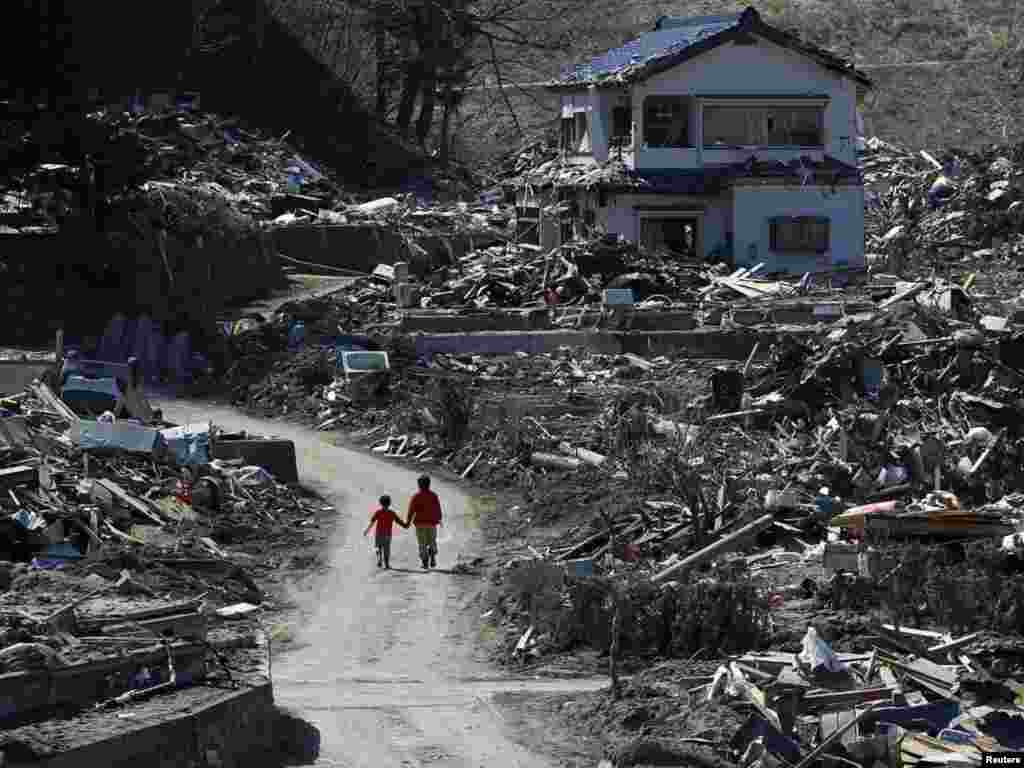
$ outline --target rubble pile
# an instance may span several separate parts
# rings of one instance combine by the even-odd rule
[[[938,269],[972,272],[979,262],[1008,261],[1015,265],[1024,247],[1020,236],[1024,227],[1024,202],[1022,195],[1024,148],[1017,146],[994,147],[984,152],[948,151],[934,156],[924,151],[914,154],[876,138],[868,139],[862,161],[868,197],[866,212],[867,251],[888,257],[893,272],[906,275]]]
[[[224,227],[274,219],[297,202],[288,195],[301,195],[306,205],[330,208],[342,192],[322,171],[304,159],[283,139],[268,138],[236,121],[181,105],[176,108],[124,111],[109,107],[92,113],[86,118],[76,156],[63,156],[60,149],[42,149],[43,158],[9,174],[3,193],[0,225],[19,231],[54,229],[74,213],[90,214],[113,204],[116,215],[127,215],[143,200],[162,218],[161,225],[178,233],[213,234]],[[26,130],[18,148],[27,153],[31,134]]]
[[[579,727],[581,721],[606,734],[606,765],[777,765],[777,761],[799,766],[816,761],[864,766],[935,764],[981,765],[985,754],[1019,750],[1024,726],[1015,702],[1019,694],[1019,643],[1004,643],[981,634],[954,638],[939,632],[882,625],[866,640],[867,652],[838,652],[811,627],[792,653],[758,652],[736,655],[716,668],[701,662],[666,662],[623,682],[619,696],[587,695],[565,706],[558,716]]]
[[[504,308],[542,308],[553,305],[600,304],[605,288],[631,288],[637,302],[673,303],[695,298],[697,289],[708,284],[703,268],[665,255],[642,253],[635,245],[608,238],[596,238],[592,240],[568,243],[546,254],[532,244],[508,242],[474,250],[435,270],[421,275],[407,301],[397,302],[397,285],[409,279],[396,277],[394,268],[382,264],[372,276],[356,280],[350,288],[339,293],[338,302],[353,315],[349,320],[355,322],[360,312],[366,325],[397,320],[399,310],[415,307],[422,309],[452,309],[468,311]]]
[[[212,646],[216,668],[209,675],[265,670],[245,649],[255,647],[260,615],[274,606],[255,579],[274,581],[288,568],[314,565],[305,552],[322,538],[318,530],[330,508],[308,493],[279,483],[265,468],[237,459],[210,459],[212,441],[220,438],[213,425],[146,425],[133,419],[117,420],[107,413],[97,421],[81,419],[45,384],[36,382],[24,392],[3,397],[0,421],[0,507],[3,511],[0,562],[0,670],[62,669],[65,676],[90,673],[88,663],[103,660],[117,666],[94,700],[61,701],[70,706],[121,703],[207,678],[205,654]],[[16,712],[19,718],[46,718],[46,711]],[[242,654],[226,668],[222,664],[228,652]]]
[[[315,199],[307,200],[307,206],[301,206],[277,217],[273,222],[280,226],[303,224],[343,225],[352,224],[375,224],[396,229],[409,239],[425,235],[462,233],[504,238],[512,216],[507,208],[493,204],[457,202],[443,203],[418,199],[414,193],[407,193],[396,197],[377,198],[362,202],[337,202],[333,205],[312,210]],[[415,253],[419,247],[414,242],[409,247]]]
[[[498,662],[515,667],[533,663],[545,657],[565,658],[564,654],[585,648],[607,654],[611,647],[616,605],[619,612],[617,651],[627,657],[687,657],[702,650],[715,649],[718,655],[760,647],[770,638],[768,604],[758,587],[746,575],[738,574],[735,581],[703,581],[689,584],[675,583],[664,590],[652,584],[643,568],[623,561],[612,571],[596,573],[591,562],[571,561],[568,569],[542,559],[512,558],[493,578],[496,584],[493,606],[482,618],[500,640]]]

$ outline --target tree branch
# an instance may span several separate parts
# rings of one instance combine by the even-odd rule
[[[522,136],[523,132],[516,113],[504,89],[503,84],[501,70],[497,57],[497,53],[494,44],[494,40],[488,39],[488,43],[491,55],[491,61],[496,77],[500,92],[513,120],[517,133]]]

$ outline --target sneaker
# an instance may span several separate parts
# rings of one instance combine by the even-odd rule
[[[436,556],[432,553],[430,557],[430,566],[431,568],[436,567]]]

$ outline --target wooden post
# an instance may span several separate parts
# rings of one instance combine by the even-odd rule
[[[620,698],[621,690],[618,677],[617,662],[621,625],[621,601],[618,584],[612,582],[610,588],[613,605],[609,654],[609,671],[613,701]],[[609,551],[614,558],[617,543],[613,518],[606,510],[604,514],[609,533]]]

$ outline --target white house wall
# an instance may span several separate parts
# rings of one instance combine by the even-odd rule
[[[825,68],[810,59],[759,37],[757,44],[747,46],[728,43],[688,60],[637,85],[633,95],[634,122],[639,126],[642,122],[643,99],[649,95],[734,95],[738,96],[777,95],[807,96],[827,95],[831,98],[824,114],[825,153],[852,165],[856,163],[856,85],[853,80]],[[636,168],[692,167],[704,163],[715,163],[746,159],[751,151],[703,149],[702,138],[699,131],[694,134],[695,149],[657,148],[637,151]],[[758,150],[759,157],[788,160],[795,155],[794,149]],[[638,146],[642,141],[642,133],[637,140]]]
[[[734,258],[737,266],[750,266],[763,261],[769,270],[796,273],[820,271],[834,267],[860,268],[864,266],[864,188],[857,186],[840,186],[833,192],[831,187],[769,186],[753,186],[733,188],[734,202],[733,208]],[[770,219],[779,216],[827,216],[830,220],[830,250],[824,254],[806,254],[773,253],[770,248]]]
[[[591,108],[591,97],[587,90],[574,91],[576,92],[564,93],[561,96],[561,116],[563,119],[573,117],[576,113],[583,112],[588,112]]]

